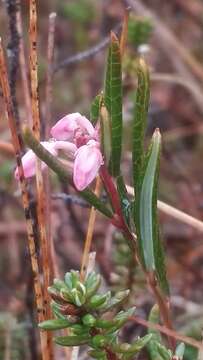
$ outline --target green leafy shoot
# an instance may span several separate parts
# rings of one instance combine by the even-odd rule
[[[153,136],[149,149],[145,157],[142,176],[140,179],[139,189],[136,198],[136,223],[138,242],[142,263],[147,272],[151,272],[155,271],[157,276],[158,281],[161,288],[165,293],[168,293],[168,285],[166,275],[162,245],[159,236],[159,230],[157,210],[157,192],[158,182],[159,164],[161,140],[160,130],[156,129]]]
[[[140,59],[137,66],[138,85],[136,93],[135,104],[133,116],[133,146],[132,150],[133,168],[133,176],[135,195],[138,188],[139,181],[142,173],[142,169],[144,156],[144,138],[146,126],[147,117],[149,104],[150,90],[150,84],[148,67],[143,59]]]
[[[91,105],[90,114],[90,119],[93,125],[95,125],[99,118],[100,108],[102,101],[103,96],[102,94],[98,94],[94,99]]]
[[[120,174],[120,168],[122,145],[122,83],[121,62],[120,45],[118,40],[115,34],[111,32],[111,41],[109,49],[107,65],[105,83],[104,102],[109,114],[111,126],[111,135],[112,139],[111,142],[112,146],[111,151],[111,156],[109,169],[111,174],[115,177]]]

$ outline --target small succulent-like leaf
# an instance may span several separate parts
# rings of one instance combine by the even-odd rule
[[[93,124],[97,124],[96,123],[99,118],[100,106],[102,99],[102,94],[98,94],[94,99],[91,105],[90,115],[90,119]]]
[[[96,359],[103,360],[107,360],[107,358],[105,350],[90,350],[89,352],[88,350],[88,355],[89,355],[94,358]]]
[[[145,335],[145,336],[136,340],[132,345],[124,343],[124,344],[119,345],[115,345],[114,348],[116,351],[117,352],[123,354],[123,356],[122,358],[127,360],[128,359],[134,358],[134,356],[140,352],[149,342],[152,336],[153,335]]]
[[[50,303],[54,316],[55,314],[56,318],[64,320],[66,320],[66,317],[62,314],[61,314],[59,306],[55,301],[51,301],[51,305]]]
[[[72,288],[71,295],[73,298],[73,302],[76,306],[81,307],[85,302],[85,296],[83,294],[82,295],[80,291],[74,288],[73,290]]]
[[[82,317],[82,321],[85,326],[91,327],[95,326],[96,322],[96,318],[91,314],[87,314]]]
[[[112,143],[110,166],[109,166],[111,174],[116,177],[120,174],[121,151],[122,147],[122,83],[121,62],[121,58],[119,41],[114,33],[111,33],[111,39],[108,56],[106,74],[105,83],[104,102],[109,114],[111,125],[111,145]]]
[[[79,346],[85,344],[87,344],[90,339],[91,339],[90,335],[77,335],[73,336],[66,336],[56,337],[54,340],[56,344],[63,346]]]
[[[179,358],[177,359],[182,360],[184,355],[185,349],[185,345],[182,341],[181,343],[177,345],[175,352],[175,355]]]
[[[95,294],[99,288],[101,283],[101,277],[100,275],[95,273],[96,272],[91,272],[93,273],[90,273],[85,281],[84,286],[85,284],[86,290],[86,299],[88,299],[94,295],[96,295]]]
[[[120,304],[124,302],[127,298],[130,292],[130,290],[126,290],[118,292],[117,292],[114,297],[111,298],[106,306],[107,307],[103,307],[103,310],[108,311]]]
[[[121,328],[129,319],[134,313],[136,308],[134,307],[131,308],[126,311],[120,311],[114,318],[114,323],[117,329]]]
[[[100,309],[106,302],[108,298],[109,301],[109,296],[111,296],[110,292],[107,292],[107,293],[103,295],[99,295],[97,294],[91,297],[87,304],[88,308],[92,309],[90,310],[97,309],[97,310]]]
[[[39,324],[38,326],[42,329],[47,330],[58,330],[67,328],[71,326],[72,325],[68,320],[62,319],[54,319],[52,320],[47,320],[40,323]]]
[[[53,281],[53,287],[60,292],[60,291],[62,288],[66,288],[66,286],[65,282],[59,279],[56,279],[56,277]]]

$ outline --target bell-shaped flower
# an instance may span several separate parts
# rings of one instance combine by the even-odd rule
[[[94,136],[95,130],[93,126],[89,120],[84,116],[83,116],[79,113],[74,113],[67,115],[61,119],[52,127],[51,132],[52,137],[58,140],[66,140],[73,141],[75,137],[77,131],[84,132],[82,133],[87,134],[91,137],[92,137]]]
[[[62,150],[64,151],[71,156],[73,156],[77,149],[75,145],[66,141],[59,141],[49,142],[43,141],[45,142],[41,142],[41,145],[45,147],[52,155],[57,156],[58,154],[58,150]],[[28,150],[22,158],[22,164],[25,178],[29,178],[35,175],[36,169],[36,157],[35,153],[31,150]],[[19,181],[19,177],[18,166],[15,171],[15,178]],[[43,161],[41,165],[43,171],[47,166]]]
[[[73,181],[76,188],[80,191],[84,190],[94,179],[97,175],[100,167],[103,163],[103,158],[101,152],[99,148],[99,144],[98,142],[94,140],[90,140],[87,144],[82,146],[77,150],[75,159],[74,164],[73,177]]]

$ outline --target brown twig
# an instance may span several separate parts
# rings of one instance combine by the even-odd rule
[[[37,200],[37,212],[38,222],[40,233],[40,241],[42,258],[43,286],[43,294],[45,314],[45,319],[50,318],[51,312],[49,304],[49,300],[48,287],[50,284],[50,252],[46,234],[45,209],[45,197],[44,192],[43,179],[41,169],[41,163],[39,159],[37,159],[36,164],[36,178]],[[30,64],[31,86],[31,100],[32,112],[33,128],[33,132],[37,140],[40,140],[40,116],[39,109],[38,86],[38,77],[37,70],[38,66],[37,59],[37,15],[36,0],[30,0],[30,23],[29,27],[30,45]],[[52,338],[51,333],[47,333],[47,346],[46,350],[42,355],[45,360],[53,359]]]
[[[25,56],[25,52],[23,40],[23,31],[22,20],[21,9],[19,5],[18,11],[16,15],[16,25],[18,30],[19,38],[19,63],[21,75],[22,82],[22,86],[25,103],[26,113],[26,121],[31,127],[32,122],[31,111],[31,102],[29,86],[27,74],[27,66]]]
[[[52,92],[53,71],[52,70],[54,54],[55,27],[56,19],[56,13],[51,13],[49,16],[48,37],[47,50],[47,67],[46,76],[45,99],[45,107],[44,116],[43,131],[45,138],[49,137],[51,117]],[[51,266],[51,276],[50,280],[52,281],[53,276],[59,275],[59,271],[54,247],[54,243],[51,230],[51,204],[50,193],[51,187],[49,175],[49,171],[45,171],[43,175],[44,189],[45,204],[46,218],[46,227],[47,243],[50,244]]]
[[[3,93],[6,110],[6,113],[12,137],[13,146],[15,151],[16,160],[19,173],[19,182],[22,194],[22,199],[26,221],[28,241],[29,250],[31,259],[32,270],[33,274],[34,285],[36,304],[37,308],[38,320],[41,321],[44,319],[43,310],[43,305],[42,290],[40,280],[39,268],[37,260],[37,257],[34,239],[34,232],[30,209],[29,198],[26,181],[25,181],[21,158],[21,142],[20,136],[17,132],[17,129],[14,114],[10,91],[8,76],[1,39],[0,40],[0,80]],[[47,341],[47,337],[46,333],[41,333],[40,336],[41,341],[42,351],[46,348]]]
[[[0,151],[1,153],[5,153],[6,155],[13,156],[15,155],[13,145],[10,143],[4,141],[0,141]]]
[[[127,38],[128,32],[128,27],[129,13],[129,9],[125,9],[124,16],[124,20],[123,20],[121,36],[120,41],[120,50],[121,58],[124,54]]]
[[[82,280],[84,279],[87,268],[88,258],[88,256],[90,252],[93,235],[95,222],[96,218],[96,209],[93,207],[91,207],[89,219],[87,232],[85,242],[83,254],[82,259],[80,275]],[[98,176],[96,181],[95,194],[97,196],[99,196],[101,191],[101,187],[102,185],[100,177]]]
[[[194,339],[183,335],[178,333],[177,332],[166,327],[161,325],[152,323],[141,318],[137,316],[134,316],[129,318],[129,320],[130,320],[146,327],[150,329],[150,328],[156,330],[157,330],[166,335],[177,340],[181,341],[185,343],[201,350],[203,349],[203,347],[202,343]]]
[[[182,211],[177,209],[174,207],[163,202],[159,200],[158,201],[158,209],[172,217],[192,227],[201,232],[203,232],[203,222],[186,213]],[[131,186],[127,186],[127,188],[129,195],[134,195],[134,191],[132,187]]]
[[[51,118],[51,113],[52,93],[53,69],[54,51],[55,33],[56,17],[56,13],[51,13],[49,16],[48,36],[47,57],[47,64],[46,79],[45,100],[45,115],[44,115],[46,120],[45,123],[45,137],[49,137],[50,124]]]
[[[65,59],[59,63],[55,65],[54,64],[53,71],[54,73],[62,69],[71,65],[73,65],[86,59],[88,59],[94,56],[101,51],[107,47],[110,42],[110,36],[108,35],[99,43],[92,47],[84,51],[71,56]],[[115,33],[118,33],[122,25],[120,22],[112,31]]]

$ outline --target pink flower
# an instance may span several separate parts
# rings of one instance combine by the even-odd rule
[[[99,135],[99,127],[94,128],[90,121],[85,117],[78,113],[74,113],[65,116],[54,125],[51,130],[51,135],[57,140],[50,142],[45,141],[40,143],[53,155],[58,157],[58,151],[61,150],[67,155],[73,159],[74,158],[73,182],[74,182],[76,188],[80,191],[84,190],[94,179],[97,175],[100,167],[103,163],[103,158],[100,150]],[[22,157],[22,163],[25,177],[28,178],[35,175],[36,165],[36,156],[32,150],[30,150]],[[18,168],[16,168],[15,173],[16,180],[19,180]],[[42,161],[42,169],[44,169],[47,165]]]
[[[55,139],[60,140],[68,140],[73,141],[76,135],[77,131],[78,131],[84,135],[89,135],[87,136],[93,137],[95,132],[95,130],[93,126],[89,120],[84,116],[83,116],[79,113],[74,113],[67,115],[61,119],[53,126],[51,130],[51,134]]]
[[[42,144],[52,155],[57,156],[58,152],[58,150],[65,150],[68,154],[73,155],[77,149],[75,145],[71,143],[63,141],[49,142],[43,141],[45,142],[41,142],[41,146]],[[36,165],[36,157],[35,153],[31,150],[29,150],[22,158],[22,162],[24,173],[25,178],[29,178],[35,175]],[[19,180],[19,175],[18,168],[16,168],[15,173],[15,175],[14,173],[16,179]],[[43,161],[42,164],[42,170],[46,168],[47,166]]]
[[[99,148],[99,143],[94,140],[90,140],[87,144],[80,147],[76,153],[76,157],[74,162],[73,179],[75,185],[78,190],[81,191],[85,189],[94,179],[97,175],[100,167],[103,163],[103,158],[101,152]]]

